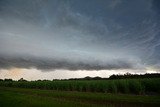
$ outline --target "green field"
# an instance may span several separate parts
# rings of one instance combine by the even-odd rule
[[[0,87],[0,107],[159,107],[160,105],[160,96],[152,96],[132,95],[116,94],[100,93],[85,92],[65,91],[58,91],[48,90],[32,89],[16,88],[4,87]]]
[[[43,81],[5,81],[7,80],[0,81],[0,107],[160,107],[160,78],[146,78],[144,79],[129,79],[107,80],[65,80]]]

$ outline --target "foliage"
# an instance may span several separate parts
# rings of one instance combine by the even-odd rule
[[[132,79],[106,80],[57,80],[51,81],[47,80],[43,81],[6,81],[0,81],[0,86],[12,87],[29,88],[42,89],[66,91],[71,91],[90,92],[95,92],[110,93],[114,93],[133,94],[160,94],[160,78],[147,78],[143,79]]]

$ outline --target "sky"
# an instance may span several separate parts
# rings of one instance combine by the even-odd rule
[[[44,79],[54,79],[77,78],[88,76],[96,76],[107,77],[113,74],[122,74],[127,72],[134,73],[151,73],[160,71],[160,4],[160,0],[0,0],[0,79],[9,78],[18,79],[22,77],[29,80]]]

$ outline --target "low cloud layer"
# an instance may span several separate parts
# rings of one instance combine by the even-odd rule
[[[36,68],[44,71],[48,70],[46,71],[57,69],[77,70],[102,70],[109,69],[107,70],[114,69],[137,69],[139,68],[140,70],[140,65],[139,67],[136,63],[130,62],[126,60],[112,60],[107,62],[97,61],[95,61],[97,60],[90,62],[71,61],[63,59],[64,60],[56,60],[52,59],[36,58],[35,57],[29,58],[22,58],[14,57],[16,58],[9,57],[3,58],[5,57],[1,58],[0,59],[0,68],[5,69],[7,68],[8,69],[16,67],[17,68],[26,68],[30,69],[31,68]]]
[[[158,0],[136,0],[132,1],[124,0],[91,0],[93,1],[85,0],[12,0],[1,0],[0,3],[0,69],[6,69],[14,67],[25,68],[36,68],[44,71],[60,69],[75,70],[100,70],[123,69],[146,69],[150,68],[159,70],[160,58],[159,52],[160,48],[160,25],[159,4]]]

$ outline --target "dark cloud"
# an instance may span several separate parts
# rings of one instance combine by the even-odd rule
[[[0,57],[0,69],[4,69],[8,68],[8,69],[13,67],[24,68],[36,68],[44,71],[47,70],[63,69],[74,70],[94,70],[117,69],[139,69],[136,63],[130,62],[126,60],[124,60],[124,61],[120,59],[118,60],[106,62],[95,61],[90,63],[84,62],[76,62],[65,60],[53,60],[49,59],[30,57],[31,58],[24,57],[26,58],[12,57]]]
[[[39,0],[1,0],[0,3],[0,68],[7,68],[14,67],[29,68],[48,69],[58,69],[81,70],[92,70],[115,69],[145,69],[149,67],[158,68],[160,56],[159,55],[160,43],[159,10],[159,4],[158,0],[136,0],[132,1],[124,0],[112,0],[114,1],[106,0],[93,0],[92,2],[88,0]]]
[[[160,1],[158,0],[153,0],[152,4],[152,8],[156,11],[159,16],[160,14]]]

